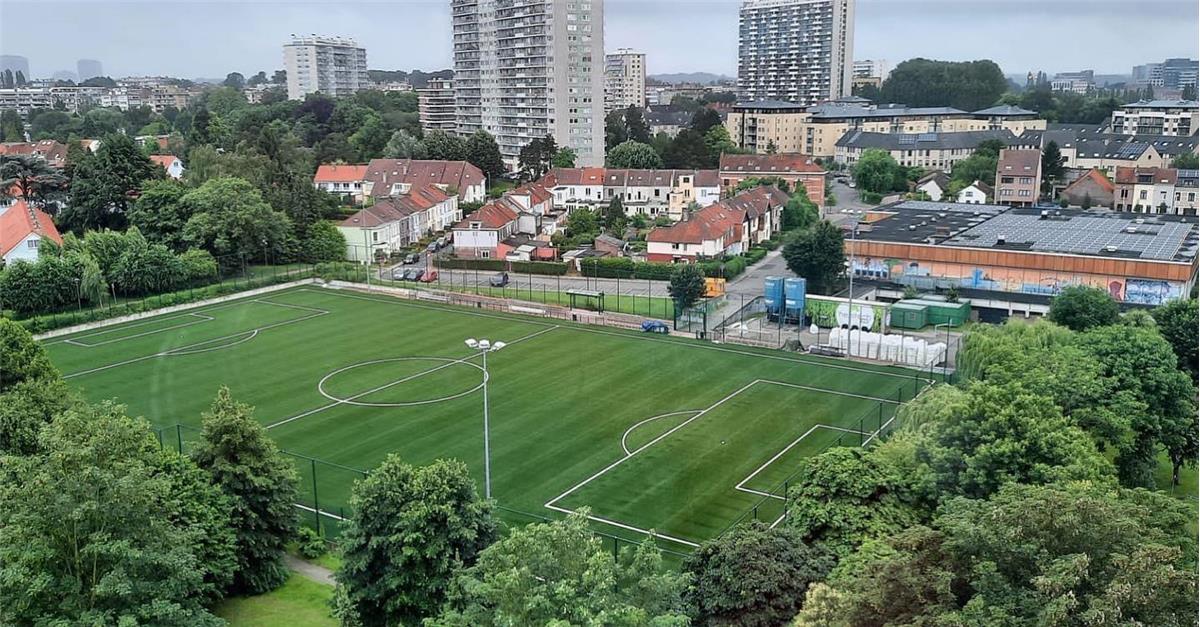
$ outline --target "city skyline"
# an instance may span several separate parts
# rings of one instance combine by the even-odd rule
[[[280,3],[183,2],[144,3],[74,2],[1,0],[0,9],[0,53],[27,56],[34,78],[73,68],[79,58],[100,59],[111,76],[160,74],[191,78],[218,78],[235,71],[248,75],[284,67],[279,46],[293,34],[341,35],[355,38],[370,51],[371,69],[432,70],[451,68],[450,7],[447,1],[334,3],[321,0]],[[1113,20],[1110,4],[1069,0],[1049,3],[987,0],[953,3],[940,0],[859,0],[855,37],[855,58],[885,58],[893,63],[919,56],[948,60],[993,59],[1010,75],[1032,70],[1058,72],[1091,68],[1100,74],[1128,74],[1134,65],[1172,57],[1198,57],[1195,29],[1198,13],[1196,3],[1185,0],[1158,0],[1139,3],[1139,13]],[[694,71],[736,75],[739,0],[664,0],[652,1],[610,0],[606,3],[605,48],[633,47],[647,53],[648,74]],[[141,47],[111,44],[91,35],[99,26],[139,33],[137,41],[156,44],[175,53],[148,57]],[[379,18],[381,12],[394,11],[398,21],[424,25],[397,36],[396,21]],[[66,45],[47,48],[43,42],[46,27],[53,30]],[[939,18],[934,37],[917,35],[931,28],[931,16]],[[1156,32],[1155,38],[1129,37],[1129,32]],[[1073,28],[1062,29],[1057,21],[1070,18]],[[661,28],[673,19],[679,28]],[[1011,37],[1022,32],[1019,46]]]

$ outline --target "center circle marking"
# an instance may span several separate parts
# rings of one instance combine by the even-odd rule
[[[416,406],[452,400],[472,393],[481,389],[487,383],[488,375],[480,365],[461,359],[434,357],[399,357],[366,361],[343,367],[327,374],[318,381],[318,391],[325,397],[338,403],[368,407],[401,407]],[[341,373],[357,368],[384,363],[400,362],[402,361],[417,361],[440,362],[445,364],[434,369],[412,374],[387,384],[382,389],[401,384],[410,379],[416,379],[432,370],[461,365],[473,367],[483,373],[481,383],[465,391],[443,397],[405,402],[367,402],[353,399],[381,389],[371,390],[352,395],[347,398],[336,396],[325,389],[326,382]]]

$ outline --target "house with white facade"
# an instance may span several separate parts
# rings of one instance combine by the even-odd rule
[[[685,215],[685,219],[670,226],[652,229],[647,236],[647,260],[658,262],[694,262],[701,258],[741,254],[753,245],[770,238],[780,230],[782,221],[782,210],[790,198],[788,194],[773,186],[759,186],[742,192],[733,197]]]
[[[677,220],[682,218],[685,210],[694,204],[700,207],[711,205],[720,199],[720,180],[716,170],[648,170],[592,168],[558,168],[551,171],[538,182],[553,193],[555,206],[568,209],[577,207],[594,208],[606,206],[616,198],[620,199],[627,215],[631,216],[639,214],[649,216],[666,215]]]
[[[314,186],[319,190],[358,202],[362,201],[368,166],[364,165],[346,165],[322,164],[318,168],[313,180]]]
[[[948,175],[940,171],[936,171],[927,174],[918,180],[915,187],[916,191],[924,193],[931,201],[941,201],[949,187],[950,180]]]
[[[347,258],[352,261],[363,262],[389,256],[411,246],[427,235],[447,229],[461,218],[457,196],[447,194],[435,186],[426,185],[402,195],[379,199],[374,204],[359,211],[338,225],[347,242]]]
[[[498,248],[502,242],[518,232],[518,221],[520,214],[509,202],[502,198],[488,203],[471,213],[453,227],[454,256],[462,258],[497,258]]]
[[[957,196],[957,202],[967,204],[987,204],[993,191],[991,186],[976,179],[973,183],[960,190]]]
[[[181,160],[173,155],[150,155],[150,160],[164,168],[164,169],[171,178],[178,180],[182,178],[185,169]]]
[[[42,240],[47,239],[61,245],[62,238],[49,215],[39,209],[30,206],[23,200],[17,199],[0,204],[0,256],[6,265],[20,261],[36,262],[39,254],[39,247]]]

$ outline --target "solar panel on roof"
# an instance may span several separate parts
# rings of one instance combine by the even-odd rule
[[[935,141],[938,139],[938,135],[935,133],[923,133],[918,135],[918,141]]]
[[[916,143],[916,137],[909,135],[900,135],[898,138],[898,144],[903,145],[911,145]]]

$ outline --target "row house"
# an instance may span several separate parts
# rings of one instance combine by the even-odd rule
[[[435,185],[444,191],[458,196],[460,203],[482,203],[486,198],[486,179],[484,173],[477,167],[465,161],[397,159],[374,159],[368,164],[363,183],[363,192],[365,196],[377,198],[405,193],[413,187],[429,184]]]
[[[583,207],[592,209],[607,205],[617,198],[621,200],[627,215],[666,216],[676,220],[682,219],[684,213],[692,206],[705,207],[718,201],[720,197],[719,177],[716,170],[670,170],[607,169],[597,168],[560,168],[552,170],[538,183],[553,193],[555,206],[568,209]]]
[[[18,142],[0,143],[0,155],[16,156],[21,155],[32,155],[40,157],[55,169],[61,169],[66,166],[67,152],[67,145],[54,140],[41,140],[36,142]]]
[[[1020,147],[1043,148],[1052,141],[1057,145],[1064,160],[1064,167],[1081,170],[1100,169],[1111,178],[1117,167],[1171,167],[1172,162],[1181,155],[1198,153],[1198,135],[1182,136],[1142,134],[1135,135],[1113,132],[1106,126],[1084,125],[1055,125],[1051,130],[1026,133],[1019,138]]]
[[[448,194],[435,185],[425,185],[401,195],[385,197],[362,209],[342,222],[337,226],[347,240],[347,258],[352,261],[363,262],[386,258],[411,246],[429,234],[447,229],[461,218],[457,196]]]
[[[996,179],[994,190],[996,203],[1012,206],[1033,206],[1038,201],[1041,181],[1041,151],[1032,149],[1001,149],[997,164]]]
[[[554,193],[537,183],[530,183],[505,193],[502,197],[492,200],[456,224],[453,231],[454,255],[461,258],[487,258],[517,260],[552,260],[557,258],[557,249],[550,244],[551,237],[565,226],[568,210],[555,208]]]
[[[781,228],[783,208],[790,196],[775,186],[760,186],[741,192],[733,197],[688,214],[684,220],[670,226],[652,229],[647,236],[647,260],[658,262],[694,262],[699,259],[741,254],[754,245],[775,235]]]
[[[344,200],[349,200],[362,203],[368,165],[321,164],[318,168],[313,180],[314,186],[320,190],[340,197]]]
[[[1196,215],[1198,202],[1197,193],[1197,171],[1150,167],[1122,167],[1117,169],[1113,182],[1114,188],[1112,206],[1115,210],[1155,214]]]
[[[778,178],[784,181],[794,189],[804,188],[808,197],[823,212],[825,204],[826,171],[812,156],[798,153],[777,153],[775,154],[722,154],[719,163],[719,175],[721,187],[724,193],[731,194],[742,181],[751,178]]]

